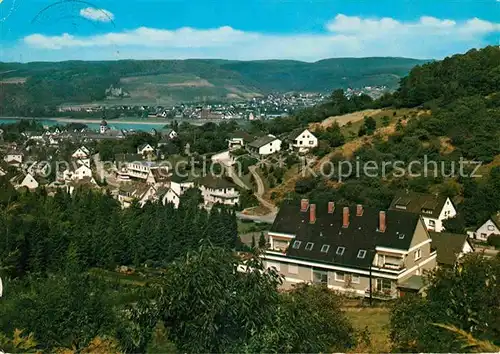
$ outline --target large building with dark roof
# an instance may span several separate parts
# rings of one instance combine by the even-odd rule
[[[420,214],[395,210],[381,211],[359,205],[355,207],[338,206],[333,202],[326,204],[310,204],[307,199],[300,202],[286,202],[282,205],[271,229],[268,234],[270,246],[262,257],[268,267],[275,267],[285,278],[285,287],[301,282],[323,283],[336,290],[351,292],[360,296],[369,296],[370,291],[374,297],[392,298],[397,296],[397,286],[413,275],[417,275],[436,266],[436,252],[431,249],[431,239]]]
[[[453,218],[457,213],[456,209],[450,198],[442,195],[434,195],[405,191],[397,194],[394,198],[390,206],[390,210],[394,210],[403,211],[420,214],[421,215],[428,230],[433,231],[440,232],[444,231],[443,221],[449,218]]]

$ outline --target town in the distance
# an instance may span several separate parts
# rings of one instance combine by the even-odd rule
[[[324,353],[379,353],[500,352],[500,46],[487,42],[500,26],[493,20],[447,20],[424,16],[416,20],[338,15],[327,23],[325,34],[246,32],[227,27],[208,30],[185,27],[175,30],[141,27],[134,31],[116,21],[127,13],[83,6],[83,2],[65,1],[46,6],[31,22],[36,26],[58,8],[99,26],[54,36],[49,31],[32,34],[20,29],[18,41],[8,41],[0,62],[0,353]],[[238,55],[264,60],[180,59],[142,60],[152,57],[216,56],[224,51],[227,40]],[[285,57],[299,58],[296,46],[310,52],[316,60],[266,60],[287,43]],[[16,2],[3,1],[0,7],[13,6],[4,21],[15,34]],[[40,60],[31,62],[9,60],[12,48]],[[101,61],[100,54],[110,48],[127,59]],[[383,40],[392,42],[384,48],[395,56],[372,55]],[[264,44],[265,58],[253,48],[254,40]],[[418,38],[431,43],[418,53]],[[59,56],[90,59],[59,61]],[[427,59],[404,59],[406,53]],[[471,13],[480,5],[466,3]],[[213,13],[205,6],[203,16]]]

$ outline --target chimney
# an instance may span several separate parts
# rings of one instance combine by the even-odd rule
[[[343,210],[343,228],[347,228],[349,225],[349,207],[344,207]]]
[[[314,224],[316,221],[316,204],[311,204],[310,207],[310,224]]]
[[[356,215],[358,216],[362,216],[363,214],[363,206],[361,204],[357,204]]]
[[[335,203],[333,202],[328,202],[328,212],[329,214],[333,214],[335,207]]]
[[[381,232],[385,232],[386,230],[386,215],[385,211],[380,211],[379,214],[379,224],[378,231]]]
[[[309,204],[309,200],[307,199],[302,199],[301,202],[301,212],[306,212],[308,210]]]

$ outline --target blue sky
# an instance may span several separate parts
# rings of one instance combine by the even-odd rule
[[[218,58],[248,60],[259,59],[293,59],[311,61],[333,57],[396,56],[423,58],[437,58],[489,44],[499,44],[500,32],[500,0],[457,0],[453,1],[405,0],[194,0],[94,0],[88,1],[71,0],[0,0],[1,61],[25,61],[83,59],[88,60],[186,58]]]

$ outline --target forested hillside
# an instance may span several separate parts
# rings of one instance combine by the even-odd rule
[[[327,92],[336,88],[359,87],[370,85],[385,85],[391,88],[396,88],[399,80],[415,65],[423,62],[419,60],[398,58],[370,58],[358,59],[349,58],[324,60],[314,63],[281,60],[267,61],[187,60],[162,60],[140,61],[129,60],[102,62],[71,61],[54,63],[46,62],[21,64],[17,63],[0,63],[0,79],[2,86],[0,101],[0,113],[11,114],[20,111],[65,103],[86,103],[105,99],[105,90],[112,85],[122,88],[130,92],[130,101],[148,99],[154,102],[157,98],[174,103],[181,101],[201,101],[203,97],[211,99],[226,99],[228,95],[234,99],[244,99],[271,92],[305,91],[312,92]]]
[[[449,230],[463,232],[465,227],[475,227],[500,209],[500,114],[500,47],[488,47],[414,68],[402,82],[402,86],[393,94],[387,95],[374,102],[364,96],[351,100],[345,99],[341,92],[334,92],[330,102],[299,113],[293,117],[275,120],[264,127],[271,132],[281,134],[329,117],[365,109],[391,107],[395,115],[398,110],[419,106],[418,113],[401,116],[394,125],[391,133],[377,132],[368,126],[370,119],[366,120],[356,136],[343,136],[340,128],[334,125],[326,131],[317,131],[318,136],[323,140],[321,157],[330,151],[330,160],[335,164],[342,160],[365,162],[375,161],[379,167],[384,162],[402,161],[406,166],[415,160],[423,163],[424,158],[437,164],[437,170],[432,166],[425,176],[423,164],[414,170],[416,176],[405,175],[394,177],[395,170],[389,168],[387,176],[375,178],[349,176],[335,188],[329,187],[330,183],[338,181],[340,171],[336,171],[330,178],[307,178],[300,181],[295,188],[296,198],[307,196],[313,199],[336,200],[347,203],[361,203],[387,209],[396,191],[407,189],[420,192],[445,194],[456,201],[461,214],[454,220],[450,221]],[[343,153],[343,143],[352,141],[357,148],[351,156]],[[459,164],[461,159],[472,163],[464,164],[465,176],[459,176]],[[475,175],[471,174],[479,162],[483,165]],[[380,120],[377,124],[381,129],[384,125]]]

